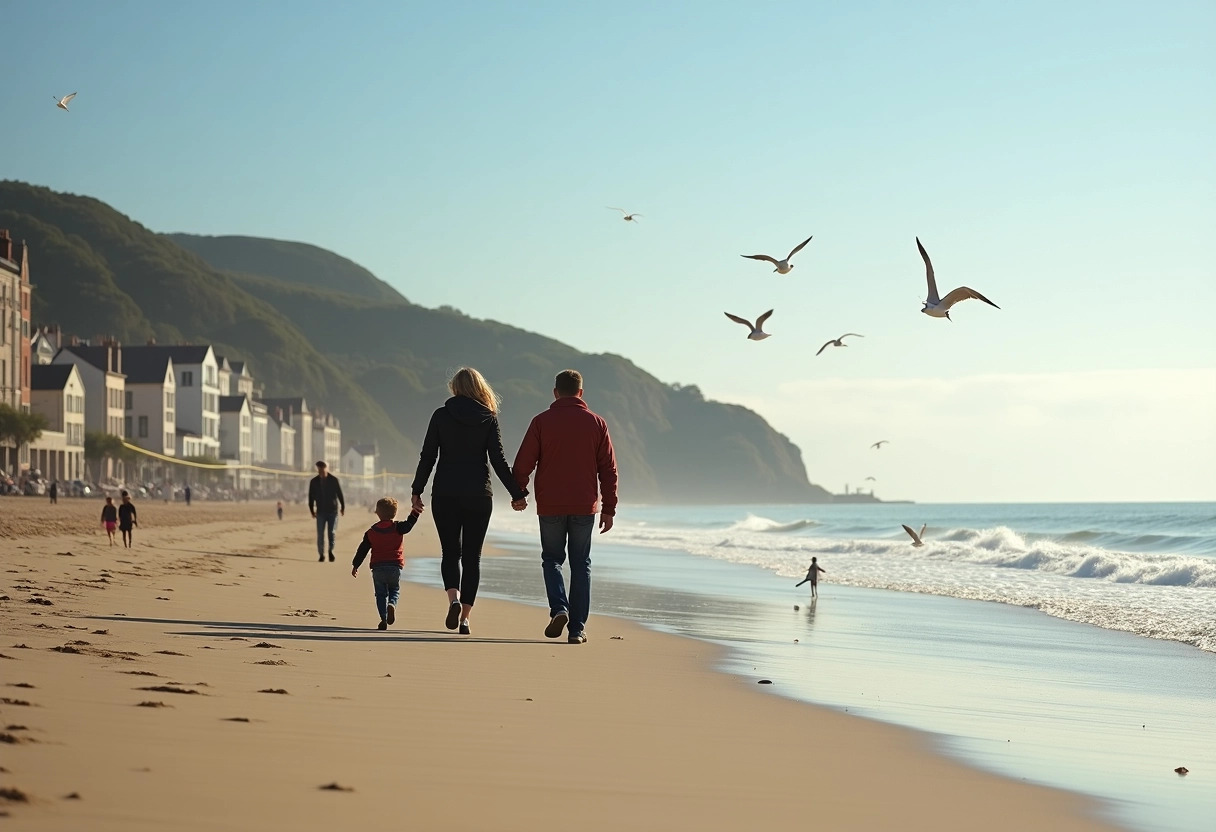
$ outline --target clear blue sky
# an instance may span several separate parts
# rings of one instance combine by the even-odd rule
[[[752,405],[802,447],[811,478],[834,490],[875,475],[879,496],[934,500],[1216,499],[1216,6],[1210,2],[852,3],[266,3],[42,2],[6,3],[0,175],[100,198],[154,230],[306,240],[352,258],[424,305],[447,305],[544,333],[587,351],[621,353],[667,382],[698,383],[708,396]],[[918,313],[926,289],[914,235],[932,254],[942,290],[970,284],[1003,308],[965,302],[947,323]],[[768,341],[751,344],[722,311],[750,317],[775,307]],[[787,277],[738,254],[783,253],[814,233]],[[849,330],[867,337],[814,358],[824,340]],[[644,214],[634,226],[605,209],[615,204]],[[56,109],[50,98],[79,90],[69,114]]]

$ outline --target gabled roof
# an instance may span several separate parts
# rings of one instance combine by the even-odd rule
[[[102,372],[107,372],[108,353],[109,347],[103,346],[67,345],[59,353],[69,353]]]
[[[375,444],[353,444],[347,451],[353,451],[357,454],[364,457],[374,456],[377,450]]]
[[[264,398],[260,400],[270,409],[281,408],[285,413],[290,409],[296,414],[306,414],[311,415],[307,410],[304,397],[281,397],[279,398]]]
[[[247,398],[245,395],[232,396],[228,395],[221,395],[219,398],[219,412],[223,413],[228,412],[239,412],[244,409]]]
[[[242,376],[247,375],[246,370],[247,362],[243,361],[230,361],[229,366],[232,372]]]
[[[212,348],[208,345],[181,345],[177,346],[163,345],[143,345],[123,348],[124,369],[128,354],[149,354],[166,355],[172,358],[175,364],[181,365],[200,364],[205,360],[207,354]]]
[[[31,367],[30,384],[31,390],[63,390],[66,386],[72,372],[75,368],[75,364],[65,364],[55,365],[35,365]]]
[[[162,353],[153,353],[138,351],[134,348],[124,348],[123,357],[123,368],[126,375],[126,384],[162,384],[167,376],[172,365],[172,361],[169,355]]]

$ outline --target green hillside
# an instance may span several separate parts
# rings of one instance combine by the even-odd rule
[[[0,183],[0,224],[32,244],[31,267],[36,285],[35,323],[57,323],[85,337],[106,333],[135,344],[156,336],[161,342],[210,341],[224,354],[249,361],[270,396],[301,394],[336,413],[343,421],[344,441],[378,441],[390,470],[412,470],[429,414],[446,399],[446,381],[455,367],[476,365],[502,394],[504,438],[512,455],[531,416],[551,403],[552,376],[565,367],[579,368],[586,378],[588,403],[608,420],[618,452],[624,500],[710,502],[813,502],[830,500],[826,491],[808,482],[798,448],[749,409],[705,400],[697,388],[666,385],[620,355],[587,355],[552,339],[497,322],[473,319],[449,308],[429,309],[411,304],[375,276],[345,258],[309,245],[253,238],[156,235],[98,201],[11,182]]]
[[[250,361],[256,376],[274,396],[305,395],[311,402],[337,413],[348,436],[374,436],[397,466],[411,463],[417,446],[409,442],[372,398],[312,345],[292,323],[270,305],[242,290],[230,276],[95,199],[57,193],[45,188],[7,181],[0,183],[0,224],[31,244],[31,276],[35,285],[33,313],[35,324],[59,323],[65,331],[89,338],[108,334],[123,342],[141,344],[153,337],[161,343],[213,343],[220,354]]]
[[[239,236],[203,236],[181,233],[164,235],[182,247],[197,254],[216,268],[259,275],[286,280],[294,284],[322,288],[340,286],[344,293],[371,300],[394,301],[402,299],[398,292],[364,268],[332,252],[309,244]]]

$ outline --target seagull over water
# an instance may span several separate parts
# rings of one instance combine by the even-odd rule
[[[790,262],[793,256],[803,249],[812,239],[813,235],[792,249],[785,259],[779,261],[772,257],[766,254],[746,255],[739,255],[748,259],[763,260],[772,263],[775,267],[774,271],[780,274],[787,274],[792,270],[793,266]]]
[[[852,336],[857,337],[865,337],[864,335],[853,333],[846,333],[837,338],[830,340],[824,344],[816,354],[816,357],[823,352],[828,346],[847,347],[847,345],[842,342],[844,338]]]
[[[922,312],[932,317],[950,319],[949,311],[952,306],[961,301],[968,299],[978,299],[999,309],[1000,307],[975,290],[965,286],[959,287],[951,291],[943,298],[939,296],[935,280],[934,271],[928,254],[917,236],[916,240],[918,248],[926,267],[926,275],[928,290],[927,295]]]
[[[724,313],[730,320],[748,327],[751,330],[748,336],[748,340],[761,341],[771,336],[761,330],[767,319],[772,315],[774,310],[770,310],[760,316],[756,321],[754,325],[749,321],[741,317],[728,313]]]
[[[635,217],[643,216],[639,213],[630,213],[621,208],[613,207],[609,206],[608,209],[618,211],[622,213],[624,221],[630,222],[635,221]]]
[[[889,443],[889,440],[881,440],[869,446],[873,449],[881,449],[882,445]]]
[[[52,96],[57,102],[57,107],[66,111],[70,110],[67,105],[78,93],[74,92],[61,98]]]
[[[917,548],[924,546],[922,538],[927,527],[927,524],[923,524],[919,533],[916,532],[911,528],[905,524],[902,527],[913,540],[912,547]]]

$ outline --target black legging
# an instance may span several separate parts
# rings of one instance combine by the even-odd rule
[[[461,602],[470,606],[474,604],[480,579],[480,555],[493,508],[492,496],[432,496],[431,509],[441,545],[442,557],[441,572],[445,589],[459,589]]]

